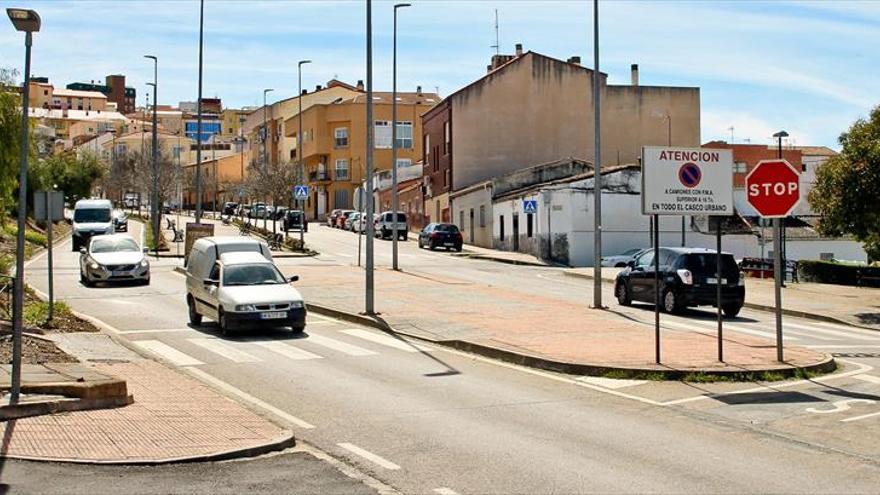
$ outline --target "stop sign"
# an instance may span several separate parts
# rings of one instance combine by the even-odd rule
[[[788,216],[797,205],[800,199],[799,182],[799,173],[788,161],[781,159],[760,161],[756,167],[752,169],[745,179],[748,203],[764,218],[779,218]]]

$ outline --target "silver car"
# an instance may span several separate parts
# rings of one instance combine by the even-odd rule
[[[133,238],[126,234],[116,234],[93,237],[90,241],[89,245],[80,249],[80,280],[83,285],[91,287],[98,282],[133,281],[145,285],[149,285],[150,279],[150,266],[144,252]]]
[[[616,267],[621,268],[627,266],[627,263],[635,259],[636,255],[641,252],[644,248],[634,248],[623,252],[623,253],[617,255],[605,256],[601,258],[601,267]]]

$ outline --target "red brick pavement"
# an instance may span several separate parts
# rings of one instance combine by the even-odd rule
[[[159,461],[185,457],[211,455],[229,451],[256,447],[285,438],[289,433],[233,401],[222,396],[197,381],[149,360],[139,360],[132,362],[94,365],[97,370],[126,380],[129,390],[136,402],[123,408],[63,413],[4,422],[0,454],[11,456],[83,461]]]

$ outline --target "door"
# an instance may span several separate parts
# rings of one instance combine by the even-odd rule
[[[475,232],[474,225],[475,217],[474,210],[472,207],[469,212],[469,240],[471,244],[476,244],[475,239]]]
[[[635,264],[630,273],[630,280],[629,285],[631,297],[634,300],[649,302],[654,302],[653,292],[654,278],[654,250],[648,250],[635,259]]]
[[[518,213],[514,213],[512,221],[512,231],[513,251],[519,251],[519,217]]]
[[[206,285],[203,280],[201,284],[202,289],[197,297],[197,302],[200,306],[199,312],[203,315],[215,320],[215,322],[218,318],[218,309],[219,305],[218,298],[218,291],[219,287],[216,285]],[[208,279],[215,281],[219,284],[221,272],[219,263],[215,263],[210,272]]]

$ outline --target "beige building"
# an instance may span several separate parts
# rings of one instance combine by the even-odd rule
[[[242,183],[246,172],[245,153],[237,153],[225,157],[207,160],[202,162],[201,170],[202,176],[202,204],[204,208],[213,209],[215,205],[219,208],[227,201],[233,201],[238,202],[243,195]],[[196,167],[195,162],[184,166],[183,204],[187,207],[194,207],[196,203],[195,177]]]
[[[75,90],[56,88],[48,82],[35,81],[29,83],[29,106],[34,108],[72,110],[93,111],[103,111],[107,109],[107,97],[100,92]]]

